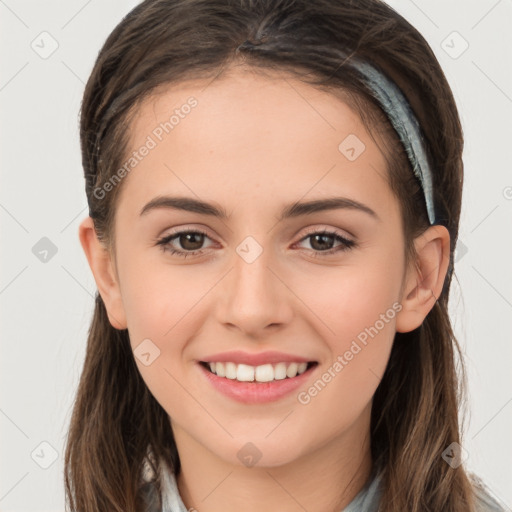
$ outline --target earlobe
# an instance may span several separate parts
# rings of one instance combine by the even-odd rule
[[[412,262],[406,276],[401,304],[402,309],[396,318],[396,331],[401,332],[410,332],[421,325],[441,294],[450,259],[450,235],[445,226],[436,225],[430,227],[414,241],[417,258],[416,262]]]
[[[117,277],[115,272],[110,253],[97,236],[93,221],[91,217],[87,217],[81,223],[79,227],[79,238],[93,275],[100,294],[106,307],[110,323],[115,328],[120,330],[127,328],[126,318]]]

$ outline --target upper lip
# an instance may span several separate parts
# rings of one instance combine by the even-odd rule
[[[268,351],[256,353],[251,353],[240,351],[229,351],[204,357],[201,361],[209,363],[210,362],[232,362],[236,364],[244,364],[252,366],[257,366],[265,364],[273,364],[283,362],[310,362],[314,360],[296,355],[273,351]]]

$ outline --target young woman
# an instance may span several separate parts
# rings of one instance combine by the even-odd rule
[[[455,102],[443,72],[424,38],[394,10],[378,0],[145,0],[123,19],[103,45],[86,87],[81,114],[81,137],[89,214],[80,227],[80,239],[99,290],[66,449],[66,490],[71,511],[309,511],[455,512],[503,510],[465,470],[458,419],[462,376],[454,370],[459,353],[447,309],[461,204],[463,138]]]

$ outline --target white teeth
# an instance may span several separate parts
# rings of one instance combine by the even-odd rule
[[[216,368],[215,373],[219,376],[221,377],[225,377],[225,367],[224,363],[220,362],[217,362],[216,364]]]
[[[237,368],[236,377],[237,380],[240,381],[249,382],[254,380],[255,368],[252,366],[247,365],[243,364],[239,364]]]
[[[214,363],[208,363],[210,370],[218,376],[243,382],[250,382],[254,381],[261,382],[270,382],[274,380],[282,380],[286,378],[292,378],[305,372],[308,364],[306,362],[298,363],[294,362],[290,363],[281,362],[274,365],[270,364],[264,364],[256,367],[243,364],[236,364],[233,362],[216,362]]]
[[[287,367],[286,363],[279,363],[275,365],[274,370],[274,376],[275,380],[281,380],[286,378],[286,375]]]
[[[291,378],[297,375],[298,365],[297,363],[291,363],[287,368],[287,369],[286,373],[287,377]]]
[[[256,367],[255,374],[255,380],[259,382],[268,382],[274,380],[274,370],[271,364],[267,364]]]
[[[227,362],[226,364],[225,362],[225,374],[226,378],[232,379],[232,380],[237,378],[237,369],[235,364],[231,362]]]

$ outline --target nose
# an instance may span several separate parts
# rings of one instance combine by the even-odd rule
[[[270,250],[265,250],[252,262],[247,261],[236,252],[233,257],[233,268],[226,277],[218,297],[218,320],[229,329],[239,330],[249,337],[254,338],[263,338],[269,333],[289,323],[293,315],[291,299],[293,295],[279,271],[279,266],[275,258],[273,258]]]

